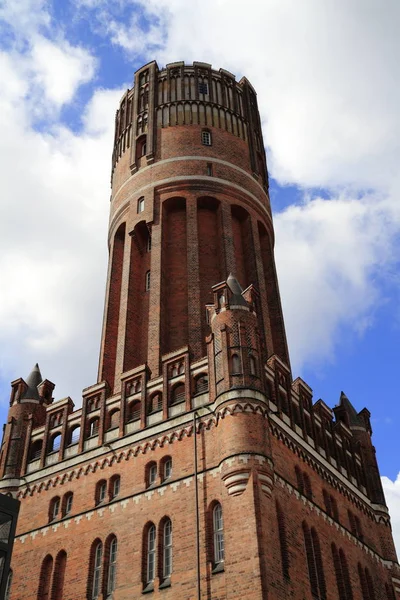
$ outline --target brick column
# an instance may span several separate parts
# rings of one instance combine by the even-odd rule
[[[189,348],[192,358],[200,358],[202,353],[201,309],[206,310],[200,304],[199,256],[198,251],[199,247],[198,238],[197,209],[197,199],[192,195],[186,194],[186,201],[187,237],[187,267],[188,289],[188,342]]]

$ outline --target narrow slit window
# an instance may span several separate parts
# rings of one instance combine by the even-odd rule
[[[137,210],[137,212],[138,214],[144,211],[145,203],[144,197],[142,197],[138,199]]]
[[[146,272],[145,279],[145,290],[146,292],[150,290],[151,274],[150,270]]]
[[[213,527],[214,555],[214,559],[216,565],[224,561],[224,542],[223,521],[222,508],[219,503],[214,507],[213,514]]]
[[[147,583],[153,582],[155,578],[155,570],[156,548],[156,530],[154,525],[151,525],[148,531],[147,556],[147,572],[146,577]]]
[[[170,518],[164,523],[163,540],[163,578],[166,579],[170,577],[172,572],[172,524]]]

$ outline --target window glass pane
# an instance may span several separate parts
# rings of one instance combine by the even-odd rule
[[[109,568],[108,575],[107,592],[108,594],[112,593],[115,589],[116,573],[117,551],[117,540],[114,538],[111,543],[110,548]]]
[[[155,483],[156,482],[157,474],[157,467],[155,464],[151,466],[149,470],[149,485],[151,485]]]
[[[66,502],[65,513],[68,514],[70,513],[72,509],[72,504],[73,496],[71,493],[67,498]]]
[[[152,582],[155,577],[155,554],[156,534],[156,530],[153,524],[149,529],[148,535],[147,570],[147,582]]]
[[[171,476],[172,470],[172,459],[167,459],[164,464],[164,478],[167,479]]]
[[[224,559],[224,547],[223,524],[222,509],[220,504],[217,504],[213,512],[214,541],[214,558],[216,563],[222,562]]]
[[[164,537],[163,544],[164,542],[163,553],[163,577],[166,578],[170,576],[172,572],[172,524],[170,520],[167,520],[164,526]]]
[[[100,542],[96,547],[95,554],[94,565],[93,582],[92,599],[94,600],[99,597],[100,589],[101,562],[102,560],[102,546]]]

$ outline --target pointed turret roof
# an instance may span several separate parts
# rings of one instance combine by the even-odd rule
[[[237,279],[230,273],[228,277],[226,282],[232,293],[232,297],[230,303],[233,305],[239,305],[248,306],[248,304],[242,295],[243,290]]]
[[[356,410],[344,392],[342,390],[340,397],[338,406],[343,408],[348,416],[349,420],[350,427],[355,426],[362,427],[366,426],[362,419],[358,414]]]
[[[36,363],[26,380],[27,388],[22,397],[24,399],[31,399],[38,400],[40,399],[38,391],[38,387],[43,380],[38,363]]]

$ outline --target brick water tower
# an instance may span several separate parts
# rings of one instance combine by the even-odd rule
[[[11,600],[125,600],[147,596],[168,600],[287,600],[394,600],[400,597],[399,570],[371,435],[370,415],[367,408],[358,413],[343,392],[333,410],[320,400],[313,404],[310,386],[291,373],[274,259],[274,235],[268,189],[268,175],[255,89],[245,77],[238,82],[230,72],[202,63],[174,63],[161,70],[154,61],[137,70],[133,86],[123,97],[116,115],[109,236],[110,255],[100,356],[98,382],[83,391],[82,407],[76,410],[70,397],[53,402],[54,384],[43,378],[37,364],[28,378],[14,380],[2,445],[0,490],[22,501],[7,596]]]

